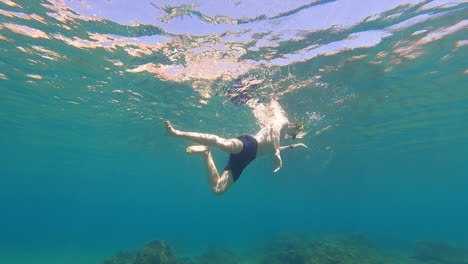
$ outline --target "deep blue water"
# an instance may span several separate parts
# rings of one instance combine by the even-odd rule
[[[461,1],[396,1],[392,3],[374,3],[370,1],[303,1],[269,4],[263,1],[214,2],[206,1],[154,1],[154,6],[143,0],[131,5],[122,1],[0,1],[0,156],[0,263],[54,262],[46,257],[69,263],[98,263],[118,249],[135,248],[152,239],[166,240],[181,254],[189,254],[217,244],[237,251],[282,232],[295,232],[320,235],[362,233],[375,240],[404,248],[415,241],[427,239],[468,246],[468,162],[468,122],[466,4]],[[236,100],[266,101],[272,95],[276,96],[291,120],[304,123],[309,134],[302,140],[310,149],[297,149],[282,154],[284,164],[279,173],[273,173],[272,157],[261,158],[247,168],[233,187],[223,196],[214,196],[208,189],[203,164],[199,158],[184,153],[190,143],[164,135],[164,120],[171,120],[178,129],[213,133],[226,137],[255,132],[260,129],[250,107]],[[260,84],[246,87],[247,92],[235,98],[233,89],[244,80],[261,80]],[[219,168],[223,167],[228,155],[215,151],[214,156]],[[85,261],[75,257],[100,252]]]

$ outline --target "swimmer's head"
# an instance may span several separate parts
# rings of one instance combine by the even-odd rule
[[[304,124],[300,123],[301,124],[295,123],[289,123],[288,125],[288,129],[287,133],[292,139],[301,138],[307,134],[304,130],[305,127]]]

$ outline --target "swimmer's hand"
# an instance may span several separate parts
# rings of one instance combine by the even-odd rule
[[[282,166],[282,161],[281,157],[279,153],[279,150],[274,156],[274,162],[275,168],[273,172],[276,172],[280,170]]]
[[[293,148],[300,147],[308,148],[305,144],[301,143],[296,143],[298,144],[293,144],[291,145]]]

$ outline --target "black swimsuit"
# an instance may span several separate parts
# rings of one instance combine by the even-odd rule
[[[257,140],[253,137],[249,135],[244,135],[237,138],[243,143],[243,148],[241,152],[237,154],[230,154],[229,160],[224,170],[231,170],[234,182],[238,179],[245,167],[252,162],[256,158],[257,150],[257,144],[258,146]]]

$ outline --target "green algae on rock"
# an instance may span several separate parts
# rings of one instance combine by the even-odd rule
[[[137,252],[131,251],[120,251],[109,260],[106,260],[102,263],[105,264],[134,264],[137,254]]]
[[[104,261],[103,264],[178,264],[175,256],[172,250],[169,245],[165,242],[160,240],[153,240],[143,246],[140,250],[136,252],[130,251],[122,251],[118,253],[109,260]]]
[[[436,241],[420,241],[416,243],[415,250],[415,258],[426,263],[437,264],[468,264],[468,248],[464,248],[456,246],[442,242]]]
[[[221,264],[219,263],[226,264],[240,264],[240,258],[232,252],[226,249],[220,248],[210,248],[205,253],[200,256],[184,258],[180,260],[180,264]]]
[[[155,240],[146,244],[141,248],[136,257],[135,264],[176,264],[177,262],[176,258],[172,251],[170,247],[166,242],[159,240]]]
[[[261,261],[262,264],[373,264],[377,263],[382,264],[390,264],[393,262],[380,252],[380,250],[373,246],[368,239],[361,235],[349,235],[351,236],[329,237],[318,239],[314,239],[304,240],[304,238],[296,238],[292,237],[293,241],[284,241],[284,244],[277,244],[278,248],[269,250]],[[302,241],[302,243],[297,242]]]

